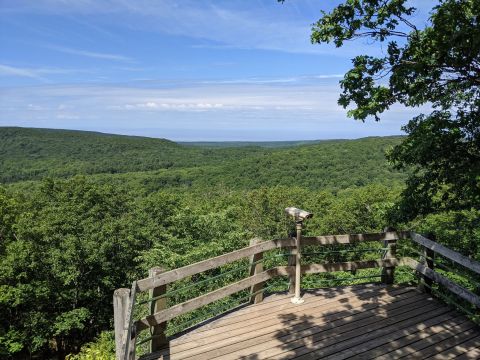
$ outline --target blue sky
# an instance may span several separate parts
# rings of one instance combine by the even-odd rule
[[[0,0],[0,126],[20,126],[77,129],[168,138],[174,140],[276,140],[354,138],[366,136],[399,134],[401,126],[421,110],[396,107],[384,114],[380,123],[370,121],[359,123],[346,117],[346,111],[337,105],[340,77],[350,67],[350,58],[359,53],[379,54],[383,50],[364,41],[353,42],[341,50],[329,45],[311,45],[309,39],[311,25],[320,15],[320,9],[329,10],[334,1],[288,0],[281,5],[274,0],[220,0],[216,1],[136,0]],[[419,19],[425,19],[426,9],[420,9]]]

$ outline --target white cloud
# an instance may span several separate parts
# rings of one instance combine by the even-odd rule
[[[23,77],[35,79],[40,80],[46,82],[48,78],[45,78],[45,75],[57,75],[77,73],[81,73],[90,72],[90,70],[84,69],[77,69],[55,68],[28,68],[9,66],[11,65],[0,64],[0,76],[4,76]]]
[[[74,114],[68,113],[57,113],[56,115],[56,119],[63,120],[75,120],[80,119],[80,116]]]
[[[7,76],[28,77],[26,78],[43,79],[39,75],[38,71],[37,71],[30,69],[14,67],[0,64],[0,75]]]
[[[110,107],[111,109],[116,110],[149,110],[168,111],[172,110],[187,111],[202,111],[220,109],[224,107],[224,104],[214,103],[184,103],[180,102],[160,103],[151,101],[144,103],[130,104],[126,104],[122,106],[115,105]]]
[[[3,7],[3,12],[22,12],[73,15],[94,15],[97,20],[105,19],[107,23],[136,30],[153,31],[195,39],[198,43],[192,46],[202,48],[231,48],[272,50],[293,53],[328,54],[339,56],[350,56],[358,52],[358,46],[365,47],[365,44],[352,43],[333,52],[334,45],[314,45],[310,44],[311,24],[320,17],[319,9],[331,8],[332,4],[319,4],[312,0],[290,1],[280,4],[273,0],[260,0],[252,4],[243,0],[233,0],[221,2],[206,0],[202,1],[186,0],[80,0],[76,1],[54,0],[38,0],[34,2],[22,0],[6,1]],[[89,51],[64,48],[67,53],[123,61],[128,61],[125,56],[113,54],[103,54]]]
[[[41,111],[45,110],[45,108],[41,106],[33,104],[28,104],[27,106],[28,110],[35,111]]]
[[[257,85],[266,84],[284,84],[303,83],[308,81],[313,82],[319,79],[334,79],[343,78],[344,74],[323,74],[319,75],[310,75],[298,76],[275,78],[267,78],[263,77],[235,79],[215,80],[208,80],[200,81],[201,84],[259,84]]]
[[[116,61],[127,62],[133,62],[132,58],[125,56],[116,54],[102,53],[83,50],[79,49],[75,49],[67,47],[57,46],[53,45],[49,45],[48,48],[58,51],[70,54],[99,59]]]
[[[117,85],[50,85],[15,88],[3,88],[0,100],[0,125],[15,125],[78,129],[163,137],[179,140],[268,140],[335,138],[350,138],[373,135],[400,134],[400,126],[424,109],[407,109],[397,106],[382,115],[382,121],[378,123],[369,121],[365,124],[346,118],[346,111],[336,103],[340,91],[337,77],[316,78],[299,76],[296,81],[289,83],[226,83],[184,82],[165,88],[160,81],[157,88],[153,82],[146,87],[141,84]]]
[[[137,83],[110,85],[55,85],[5,89],[0,105],[24,107],[31,103],[31,98],[35,98],[36,105],[58,110],[74,109],[87,114],[106,112],[110,116],[121,111],[135,112],[179,112],[222,111],[223,113],[234,112],[271,112],[279,111],[322,112],[327,109],[331,113],[345,113],[336,103],[339,92],[337,77],[317,75],[312,77],[301,76],[288,79],[281,78],[255,79],[232,79],[228,81],[202,81],[182,82],[165,88],[162,82],[158,80],[158,88],[155,82],[148,82],[148,88],[141,82]]]

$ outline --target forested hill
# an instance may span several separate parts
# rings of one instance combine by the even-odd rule
[[[46,177],[65,177],[80,174],[119,174],[113,177],[108,176],[110,182],[114,178],[138,183],[153,191],[166,186],[191,185],[206,186],[220,184],[233,188],[255,188],[260,186],[285,185],[295,185],[313,188],[344,188],[372,183],[389,183],[404,180],[404,174],[392,170],[385,160],[385,150],[401,141],[399,137],[374,137],[355,140],[333,140],[303,145],[295,142],[275,148],[270,142],[268,146],[244,146],[232,147],[227,143],[215,147],[178,144],[168,140],[105,134],[79,131],[14,128],[0,128],[0,183],[10,183],[25,180],[36,180]]]
[[[302,145],[306,145],[317,144],[322,142],[337,141],[341,139],[337,139],[333,140],[309,140],[287,141],[205,141],[183,142],[177,142],[187,146],[191,146],[213,148],[245,147],[256,146],[254,147],[275,148],[288,147]]]
[[[65,130],[10,127],[0,127],[0,182],[6,183],[18,181],[39,179],[46,176],[57,177],[65,177],[78,174],[117,173],[163,169],[174,167],[182,168],[205,164],[212,164],[223,161],[223,154],[213,152],[208,149],[193,149],[168,140],[143,137],[116,135],[93,132]],[[245,148],[241,154],[227,150],[222,152],[232,158],[252,152]]]

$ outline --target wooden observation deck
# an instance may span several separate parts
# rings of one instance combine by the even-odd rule
[[[410,359],[451,359],[463,354],[463,359],[480,359],[480,330],[472,321],[429,296],[409,287],[390,287],[375,285],[358,285],[358,286],[321,289],[304,294],[305,303],[299,305],[291,304],[290,295],[273,295],[266,298],[263,303],[253,304],[200,327],[170,341],[169,348],[141,358],[145,360],[216,359],[232,360],[237,359],[249,360],[272,359]]]
[[[297,237],[266,241],[253,240],[248,247],[175,270],[163,271],[158,268],[152,269],[149,277],[134,282],[131,289],[118,289],[114,296],[117,359],[128,360],[138,358],[138,345],[149,345],[148,351],[143,351],[142,360],[213,359],[236,359],[249,360],[274,359],[480,359],[480,328],[477,324],[480,306],[479,289],[471,289],[469,278],[475,285],[480,276],[480,263],[451,250],[421,235],[411,232],[387,232],[375,234],[342,235],[307,237],[302,236],[302,221],[312,215],[302,212],[309,215],[300,220],[296,215]],[[167,299],[180,290],[167,291],[167,285],[182,280],[190,280],[185,289],[204,285],[204,280],[193,280],[192,277],[240,260],[249,256],[249,276],[186,301],[169,303]],[[300,254],[310,246],[352,245],[356,248],[371,242],[383,243],[381,259],[300,264]],[[355,273],[366,269],[378,269],[381,273],[379,282],[305,290],[300,289],[300,274]],[[212,318],[195,323],[168,334],[168,322],[233,295],[242,291],[249,291],[248,303]],[[268,264],[268,253],[282,248],[287,249],[287,265],[270,266],[266,271],[263,264]],[[410,256],[397,257],[396,250],[399,239],[421,250],[419,262]],[[266,283],[282,277],[289,278],[289,291],[272,293],[264,298],[268,288]],[[393,285],[396,267],[399,274],[408,272],[418,274],[419,285]],[[148,312],[142,316],[138,305],[149,304]],[[150,294],[146,300],[140,301],[138,295],[148,290]],[[141,332],[148,329],[151,335],[141,340]],[[350,249],[329,251],[335,254],[354,251]],[[448,268],[442,259],[446,259],[451,263]]]

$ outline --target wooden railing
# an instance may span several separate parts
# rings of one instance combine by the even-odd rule
[[[478,277],[478,281],[480,281],[480,263],[448,248],[417,233],[411,232],[411,240],[422,247],[424,251],[422,262],[417,261],[409,257],[402,259],[403,263],[422,275],[422,281],[420,285],[425,292],[431,292],[433,282],[442,286],[450,292],[465,300],[469,303],[480,309],[480,296],[453,281],[436,271],[434,267],[436,253],[444,257],[472,272]]]
[[[289,289],[293,295],[294,289],[299,287],[300,275],[346,271],[354,272],[361,269],[382,268],[381,282],[391,285],[394,281],[395,267],[402,265],[410,267],[422,275],[424,279],[431,280],[444,286],[455,294],[480,308],[480,297],[443,276],[426,263],[419,262],[409,257],[397,258],[396,253],[397,239],[410,239],[429,251],[438,252],[480,275],[480,264],[457,253],[416,233],[388,231],[383,233],[303,237],[300,230],[300,238],[289,238],[265,241],[253,239],[248,247],[177,269],[167,271],[157,268],[150,270],[149,277],[133,282],[131,289],[117,289],[114,295],[114,310],[116,353],[117,359],[128,360],[135,359],[136,345],[139,333],[151,328],[150,351],[154,352],[168,345],[165,333],[167,322],[181,315],[192,311],[249,288],[251,303],[262,302],[264,285],[267,281],[284,275],[290,279]],[[233,283],[189,300],[167,307],[166,299],[163,297],[169,284],[189,277],[246,258],[250,258],[250,269],[249,276]],[[382,242],[384,251],[382,258],[373,260],[340,262],[302,265],[300,261],[301,249],[307,246],[320,246],[342,244],[357,244],[363,242]],[[264,270],[262,261],[264,254],[270,251],[283,248],[289,250],[288,266],[277,266]],[[150,314],[139,319],[133,319],[137,294],[150,291]]]

